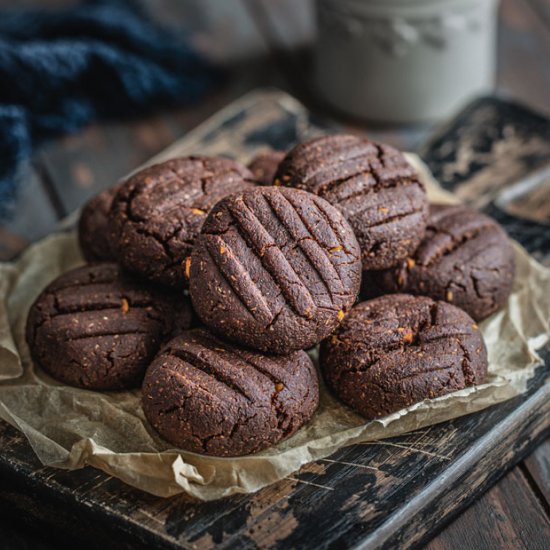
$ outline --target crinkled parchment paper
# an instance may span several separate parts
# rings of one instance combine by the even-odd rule
[[[291,438],[260,454],[238,458],[212,458],[173,449],[155,435],[145,421],[140,405],[140,391],[100,393],[72,388],[58,383],[31,364],[24,338],[24,326],[28,309],[39,292],[56,276],[82,262],[73,230],[49,237],[29,248],[15,264],[0,264],[0,416],[25,434],[43,464],[69,469],[92,465],[138,488],[160,496],[169,496],[184,491],[200,499],[209,500],[240,492],[252,492],[287,476],[305,463],[328,456],[342,446],[394,436],[486,408],[524,392],[527,382],[541,361],[536,352],[549,340],[550,298],[550,271],[533,260],[519,245],[515,246],[517,273],[515,286],[506,308],[485,321],[481,326],[489,351],[489,376],[485,384],[436,399],[422,402],[377,421],[367,422],[337,402],[322,388],[320,408],[310,423]],[[436,184],[416,157],[410,155],[410,161],[420,168],[432,201],[452,202],[453,198]]]

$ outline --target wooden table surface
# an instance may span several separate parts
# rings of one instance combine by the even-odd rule
[[[103,189],[165,147],[224,105],[252,88],[273,85],[288,90],[326,119],[333,114],[316,100],[309,87],[308,70],[308,46],[314,38],[314,25],[311,0],[148,0],[159,18],[169,22],[180,21],[191,31],[191,38],[197,47],[228,68],[228,78],[222,86],[196,106],[156,114],[139,120],[94,125],[77,134],[46,144],[20,172],[22,186],[13,219],[0,223],[0,259],[10,259],[31,242],[51,233],[59,220],[78,207],[90,196]],[[514,468],[491,489],[429,543],[430,549],[471,548],[550,548],[550,542],[541,535],[550,528],[550,441],[546,441],[529,457]],[[503,0],[500,12],[499,53],[497,91],[548,114],[550,106],[550,3],[546,0]],[[397,128],[362,126],[339,120],[355,130],[363,130],[371,137],[411,150],[417,149],[433,130],[431,125]],[[39,532],[21,528],[16,522],[0,521],[1,548],[57,548]],[[46,4],[61,4],[62,0],[50,0]],[[17,2],[0,1],[1,6]]]

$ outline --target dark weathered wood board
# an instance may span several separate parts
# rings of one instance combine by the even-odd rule
[[[427,550],[442,550],[503,548],[532,550],[548,548],[550,534],[545,510],[540,501],[533,497],[530,485],[521,468],[518,467],[511,471],[482,499],[475,502],[462,514],[460,522],[454,522],[435,539],[427,545]]]
[[[139,544],[171,548],[178,547],[300,547],[323,548],[362,545],[366,547],[405,546],[427,540],[448,520],[500,477],[506,469],[519,460],[550,431],[550,386],[547,380],[548,369],[540,368],[528,394],[477,414],[387,441],[343,449],[331,457],[306,466],[298,473],[254,495],[233,497],[214,503],[197,503],[184,496],[164,500],[145,495],[91,468],[76,472],[65,472],[40,467],[20,434],[3,424],[0,428],[0,443],[3,451],[0,457],[0,501],[11,514],[25,513],[31,523],[39,521],[67,530],[81,544],[90,544],[92,533],[96,544],[108,547],[135,547]],[[298,121],[294,112],[276,123],[257,126],[243,112],[219,123],[227,134],[242,132],[246,128],[248,140],[258,144],[268,143],[275,147],[285,147],[309,130],[303,127],[313,121],[307,116]],[[439,143],[450,141],[457,150],[465,136],[475,145],[475,108],[461,114],[457,123],[444,138],[438,136],[425,151],[425,158],[436,172],[441,167]],[[519,116],[510,116],[510,105],[485,99],[508,115],[507,126],[525,125],[525,112],[511,110]],[[545,139],[548,124],[533,125],[532,132]],[[474,178],[478,172],[480,163],[473,163],[464,168]],[[510,161],[510,151],[505,159],[499,157],[497,148],[491,165]],[[216,139],[216,132],[209,131],[202,139]],[[549,526],[547,519],[539,532],[544,536]],[[456,130],[464,127],[470,128],[467,133]],[[485,125],[476,132],[487,131]]]
[[[485,211],[505,226],[511,237],[518,241],[541,262],[548,263],[550,247],[550,191],[541,193],[538,188],[550,180],[550,125],[547,118],[513,102],[505,102],[489,97],[475,101],[431,139],[420,151],[438,181],[466,202]],[[514,188],[517,192],[513,201],[506,198]],[[538,208],[536,213],[531,205],[536,200]]]

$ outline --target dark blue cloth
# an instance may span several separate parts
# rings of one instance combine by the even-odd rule
[[[192,102],[205,93],[219,79],[219,73],[188,46],[181,35],[155,25],[135,2],[128,0],[94,0],[60,11],[0,11],[0,215],[5,214],[13,202],[15,191],[14,175],[18,163],[30,155],[33,148],[45,139],[67,132],[72,132],[95,119],[124,117],[144,114],[154,108]]]

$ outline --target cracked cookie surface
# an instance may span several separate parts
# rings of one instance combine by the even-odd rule
[[[247,166],[253,174],[255,180],[258,184],[267,186],[272,185],[277,170],[280,163],[285,156],[285,152],[273,150],[259,154],[253,158]]]
[[[190,294],[196,312],[205,324],[223,337],[262,351],[281,354],[315,345],[334,330],[356,300],[361,275],[360,249],[351,228],[338,211],[318,196],[300,190],[280,187],[258,187],[254,190],[233,195],[221,201],[210,213],[195,244],[190,269]]]
[[[321,344],[320,364],[326,383],[336,396],[358,413],[369,419],[381,417],[428,398],[433,398],[483,382],[487,372],[487,351],[479,328],[466,313],[453,305],[426,297],[397,294],[384,296],[363,302],[355,306],[339,328]]]
[[[88,262],[105,261],[115,261],[116,257],[110,237],[108,223],[108,216],[112,203],[114,197],[120,185],[120,184],[105,190],[93,197],[84,205],[79,219],[78,230],[78,235],[80,247],[84,257]]]
[[[191,305],[185,297],[176,297],[170,293],[161,291],[123,275],[115,263],[99,263],[74,269],[60,276],[44,289],[32,306],[27,319],[26,336],[33,360],[54,378],[70,385],[88,389],[105,390],[124,389],[136,387],[140,384],[146,368],[164,340],[176,332],[188,329],[191,322]]]
[[[122,186],[115,196],[109,216],[110,233],[117,253],[117,260],[127,269],[147,279],[175,288],[184,288],[187,284],[185,269],[186,261],[190,255],[193,243],[210,209],[226,195],[254,187],[253,176],[249,170],[235,161],[224,158],[195,156],[174,159],[145,169],[131,176]]]
[[[461,205],[430,205],[430,214],[425,237],[414,254],[395,267],[386,271],[365,273],[363,287],[365,296],[394,292],[404,292],[427,296],[452,303],[463,309],[479,322],[502,307],[512,290],[515,270],[514,251],[505,231],[495,221],[471,208]]]
[[[167,343],[147,370],[143,386],[142,401],[145,414],[151,424],[167,441],[180,448],[194,452],[218,456],[235,456],[258,452],[293,434],[311,418],[317,407],[319,399],[317,373],[311,360],[305,352],[299,351],[286,356],[268,356],[232,346],[218,339],[205,329],[196,329],[184,333]]]
[[[286,156],[280,164],[275,179],[275,184],[298,188],[317,194],[339,209],[350,224],[360,245],[364,269],[384,269],[392,266],[415,250],[424,234],[428,210],[428,203],[424,187],[413,168],[401,153],[389,145],[379,144],[357,136],[341,134],[321,137],[296,145]]]

